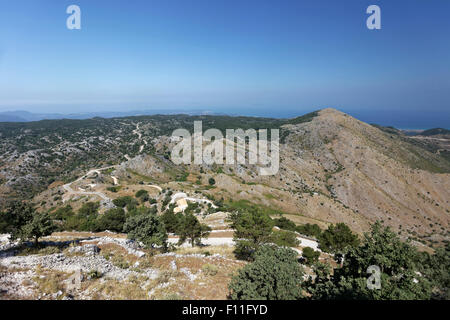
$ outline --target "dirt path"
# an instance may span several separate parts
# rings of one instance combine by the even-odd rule
[[[156,185],[146,185],[149,187],[155,188],[160,192],[162,192],[162,188],[160,186]]]
[[[63,185],[63,187],[67,192],[66,197],[67,195],[66,199],[62,199],[64,203],[70,196],[75,195],[92,195],[97,196],[106,201],[113,201],[108,197],[104,194],[105,193],[94,191],[90,192],[84,191],[78,191],[74,190],[71,186],[73,183],[78,182],[86,178],[94,173],[100,174],[102,170],[106,170],[111,168],[115,168],[115,166],[107,166],[109,167],[105,167],[96,169],[92,169],[87,172],[89,173],[87,173],[76,180],[67,184]]]
[[[142,134],[139,130],[139,123],[135,123],[137,124],[133,124],[137,127],[132,132],[137,135],[138,135],[138,139],[143,141],[144,144],[140,146],[139,151],[139,153],[143,153],[141,152],[143,151],[145,146],[147,145],[147,141],[143,139],[142,138]],[[129,159],[127,158],[127,160],[131,160]]]

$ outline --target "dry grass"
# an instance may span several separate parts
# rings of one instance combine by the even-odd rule
[[[112,264],[118,267],[123,269],[127,269],[138,261],[138,257],[132,254],[129,254],[124,248],[119,245],[111,243],[97,245],[101,250],[102,255],[106,260],[110,260]]]
[[[157,280],[153,282],[152,295],[152,299],[165,299],[169,298],[198,299],[202,300],[207,299],[221,300],[227,298],[228,290],[228,284],[231,279],[232,274],[245,265],[245,262],[217,257],[197,257],[188,255],[191,253],[201,253],[200,248],[183,248],[186,255],[182,257],[164,256],[156,256],[150,258],[152,267],[162,270],[171,270],[172,264],[174,260],[178,270],[187,270],[192,274],[196,275],[196,279],[192,281],[181,271],[165,271]],[[216,253],[230,252],[233,248],[215,248]]]
[[[114,300],[144,300],[148,299],[148,290],[142,286],[148,279],[144,277],[143,278],[131,277],[125,281],[113,280],[109,280],[103,281],[99,280],[91,281],[93,282],[88,289],[91,294],[91,298],[95,300],[111,299]]]
[[[231,246],[226,245],[222,245],[220,246],[196,247],[185,247],[177,248],[175,252],[175,253],[180,254],[203,254],[208,255],[219,254],[229,259],[235,259],[235,256],[233,252],[234,248]]]
[[[210,276],[215,276],[218,272],[219,268],[216,266],[208,263],[202,266],[202,271],[205,275]]]
[[[36,276],[32,279],[36,285],[35,293],[36,297],[43,294],[50,295],[60,291],[64,293],[59,298],[63,297],[66,290],[65,283],[64,283],[70,276],[70,274],[62,272],[51,270],[42,269],[39,265],[36,269]]]
[[[92,237],[102,237],[121,238],[125,238],[128,236],[125,234],[119,233],[99,232],[80,232],[76,231],[72,232],[68,231],[63,231],[65,232],[56,232],[51,235],[51,236],[56,237],[65,237],[75,239],[85,238]]]
[[[49,255],[62,252],[61,251],[61,247],[56,246],[38,247],[28,247],[24,246],[19,249],[18,256],[37,255]]]

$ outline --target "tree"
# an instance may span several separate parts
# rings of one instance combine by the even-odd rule
[[[97,229],[101,231],[106,230],[114,231],[117,232],[121,232],[123,229],[124,224],[126,220],[124,210],[121,208],[114,208],[107,211],[102,215],[98,217],[97,224]]]
[[[421,274],[424,274],[431,282],[433,288],[432,291],[432,298],[437,299],[450,300],[450,245],[448,242],[445,247],[438,248],[433,255],[424,252],[419,255],[417,263]]]
[[[97,202],[88,202],[84,204],[83,204],[81,208],[77,211],[79,215],[84,217],[95,216],[98,214],[98,210],[100,206],[101,205]]]
[[[124,208],[126,207],[128,211],[132,210],[133,209],[137,206],[138,202],[133,198],[130,196],[122,196],[124,197],[119,197],[113,200],[113,204],[117,206],[117,207]]]
[[[2,233],[9,233],[12,240],[20,238],[21,228],[32,219],[33,214],[35,211],[33,207],[27,203],[22,202],[18,201],[13,201],[15,202],[10,203],[5,212],[1,214],[2,218],[1,221]]]
[[[182,220],[183,216],[181,213],[175,214],[174,214],[172,210],[168,210],[161,215],[161,219],[168,233],[177,233],[177,231]]]
[[[311,265],[317,263],[320,256],[320,252],[313,249],[309,247],[305,247],[302,251],[302,256],[305,260],[306,258],[306,263],[307,265]]]
[[[186,213],[182,218],[177,229],[177,233],[179,236],[179,245],[183,244],[187,240],[189,240],[193,248],[196,243],[199,244],[201,243],[201,239],[207,237],[212,229],[208,226],[200,223],[198,219],[191,213]]]
[[[234,253],[239,259],[248,260],[253,260],[253,253],[263,244],[270,242],[273,225],[273,221],[267,214],[253,210],[244,212],[240,213],[236,212],[231,215],[230,219],[232,223],[231,225],[234,230],[235,228],[234,238],[233,238],[236,244]]]
[[[320,247],[323,251],[331,253],[342,253],[347,247],[356,246],[360,243],[357,235],[353,234],[349,227],[343,223],[339,223],[335,225],[331,224],[321,235],[319,239]]]
[[[211,179],[210,177],[208,181],[209,185],[213,186],[211,185],[215,185],[216,182],[214,178],[211,177]]]
[[[22,242],[32,238],[34,242],[37,247],[39,238],[51,234],[56,228],[48,213],[37,213],[33,207],[30,204],[22,202],[13,202],[2,215],[3,219],[7,224],[4,228],[3,232],[10,233],[10,238],[13,240],[18,239]]]
[[[278,231],[273,231],[271,235],[271,242],[279,246],[295,247],[299,245],[299,240],[297,239],[297,235],[293,232],[289,231],[282,230]]]
[[[296,227],[296,231],[304,235],[315,237],[317,239],[319,239],[322,233],[322,231],[320,227],[316,224],[313,224],[307,223],[303,225],[301,225]]]
[[[150,199],[148,191],[143,189],[140,189],[140,190],[136,192],[135,197],[141,199],[139,200],[143,203],[149,200]]]
[[[263,245],[254,253],[255,261],[240,269],[237,275],[233,277],[229,285],[230,294],[230,298],[234,300],[292,300],[302,298],[302,291],[301,284],[303,280],[303,271],[296,259],[297,255],[292,249],[286,248],[281,248],[271,245]]]
[[[34,238],[34,245],[38,247],[38,243],[40,237],[46,236],[51,234],[56,228],[48,213],[40,213],[34,212],[31,220],[26,223],[21,229],[21,239],[29,239]]]
[[[159,218],[156,214],[142,214],[140,215],[132,216],[127,219],[124,226],[124,232],[128,233],[128,238],[134,240],[138,241],[143,243],[145,247],[152,248],[157,245],[161,246],[165,249],[167,246],[167,242],[168,236],[163,224]]]
[[[403,242],[389,227],[384,227],[379,221],[371,226],[370,232],[365,234],[362,245],[358,247],[348,247],[345,260],[341,268],[335,268],[333,274],[325,272],[318,274],[314,283],[310,283],[307,287],[313,299],[349,299],[390,300],[429,299],[431,294],[431,287],[429,281],[419,273],[415,262],[417,258],[417,250],[408,243]],[[377,266],[380,271],[379,277],[381,285],[379,289],[371,288],[366,284],[370,275],[367,270],[371,266]]]
[[[57,209],[53,215],[54,218],[57,219],[61,220],[65,220],[69,217],[74,216],[74,213],[71,206],[69,205],[64,206],[66,207],[61,207]]]
[[[274,224],[281,229],[293,231],[296,231],[296,226],[294,222],[284,217],[282,217],[278,219],[274,219]]]

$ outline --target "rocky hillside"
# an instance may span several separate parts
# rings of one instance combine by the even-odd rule
[[[0,132],[3,136],[0,179],[3,195],[13,194],[19,196],[30,190],[29,185],[36,186],[35,200],[38,204],[46,199],[46,210],[64,205],[61,200],[67,192],[61,185],[74,180],[89,169],[112,166],[101,178],[95,181],[95,192],[103,192],[109,197],[114,197],[115,193],[104,191],[115,184],[113,177],[123,186],[149,184],[184,192],[197,192],[215,201],[236,209],[257,206],[274,215],[284,214],[296,223],[314,222],[323,227],[330,223],[345,222],[356,232],[363,233],[373,221],[380,219],[407,237],[429,244],[447,239],[450,213],[450,165],[448,144],[442,143],[438,147],[424,139],[407,136],[398,130],[367,124],[334,109],[325,109],[296,119],[281,120],[260,118],[209,116],[147,116],[111,119],[67,120],[71,131],[45,122],[0,125]],[[255,166],[249,165],[188,165],[173,165],[169,156],[174,143],[170,138],[171,131],[177,128],[192,129],[194,120],[203,120],[203,129],[215,127],[223,130],[227,128],[279,128],[281,140],[280,149],[280,170],[275,176],[259,176]],[[211,186],[208,180],[214,177],[215,184]],[[44,176],[50,172],[55,173],[50,177]]]
[[[447,233],[450,214],[450,180],[448,160],[436,153],[431,152],[411,142],[404,136],[389,133],[362,122],[333,109],[324,109],[311,121],[291,128],[292,133],[287,140],[286,147],[292,151],[299,150],[307,164],[296,166],[291,166],[288,170],[294,170],[300,175],[306,176],[315,183],[311,186],[320,192],[319,197],[324,198],[323,205],[318,205],[316,210],[305,210],[304,213],[322,211],[319,207],[330,205],[337,200],[344,208],[348,208],[347,212],[334,210],[334,215],[326,217],[322,214],[314,214],[328,220],[352,220],[353,225],[358,224],[358,220],[370,222],[379,219],[401,231],[410,235],[428,235],[431,239],[448,237]],[[314,166],[315,174],[303,174],[310,166]],[[306,206],[313,201],[314,196],[303,201]]]

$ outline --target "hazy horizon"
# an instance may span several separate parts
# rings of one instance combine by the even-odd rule
[[[381,8],[382,29],[370,31],[366,26],[366,9],[374,1],[350,0],[343,3],[329,0],[315,1],[272,1],[198,0],[193,3],[179,0],[165,1],[76,1],[81,10],[81,30],[70,30],[66,27],[67,9],[74,1],[19,0],[3,4],[0,16],[0,111],[24,110],[36,113],[126,112],[133,110],[208,110],[219,113],[277,117],[292,117],[326,107],[333,107],[367,122],[404,128],[450,127],[450,43],[447,39],[450,32],[450,1],[438,0],[432,3],[417,1],[375,1]]]
[[[321,108],[311,108],[303,110],[287,110],[272,112],[268,110],[252,110],[247,108],[244,112],[242,109],[229,109],[201,108],[190,109],[168,108],[150,108],[122,110],[89,111],[79,112],[64,112],[64,109],[60,112],[36,112],[28,110],[14,110],[0,111],[0,114],[4,112],[29,112],[33,114],[39,114],[50,115],[54,114],[61,115],[68,115],[99,114],[103,115],[112,114],[119,114],[118,117],[139,114],[141,111],[143,115],[156,114],[206,114],[217,115],[240,116],[269,117],[267,118],[291,118],[300,116],[310,112],[315,111],[329,107],[326,106]],[[441,128],[450,129],[450,119],[437,117],[424,111],[417,115],[405,113],[396,113],[386,109],[383,114],[376,110],[369,111],[365,110],[345,110],[345,108],[331,107],[348,114],[364,122],[386,126],[392,126],[404,130],[424,130],[434,128]]]

